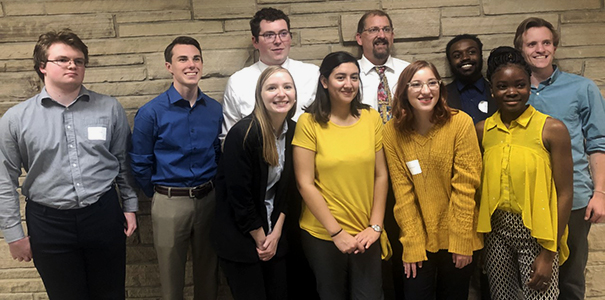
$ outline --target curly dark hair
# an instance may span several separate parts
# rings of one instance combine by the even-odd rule
[[[260,31],[260,24],[262,20],[268,21],[269,22],[273,22],[282,19],[286,21],[287,27],[290,31],[290,20],[288,16],[281,10],[270,7],[268,8],[264,8],[256,12],[254,16],[250,21],[250,26],[252,34],[256,40],[258,40]]]
[[[510,65],[515,65],[526,72],[529,79],[531,76],[531,69],[524,58],[521,52],[514,48],[506,46],[502,46],[492,50],[488,59],[488,65],[486,75],[488,80],[491,82],[493,75],[500,69],[505,66]]]

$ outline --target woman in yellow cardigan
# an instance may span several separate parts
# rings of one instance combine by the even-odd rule
[[[492,300],[536,299],[558,299],[558,276],[559,262],[563,263],[569,252],[564,235],[572,204],[573,186],[573,166],[569,133],[566,127],[562,122],[537,111],[527,103],[530,96],[530,69],[520,51],[510,47],[500,47],[493,50],[488,60],[487,78],[490,82],[493,97],[501,108],[493,116],[477,124],[477,133],[484,152],[483,160],[484,164],[478,231],[487,233],[485,255]],[[523,290],[523,296],[519,295],[518,290]]]
[[[480,184],[481,158],[472,119],[463,112],[451,109],[446,104],[446,90],[434,65],[426,61],[416,61],[409,65],[400,76],[393,105],[393,119],[386,124],[384,132],[384,147],[396,200],[394,215],[401,229],[400,240],[403,246],[404,282],[404,293],[408,299],[468,299],[469,279],[473,269],[472,259],[473,251],[482,248],[482,242],[476,231],[476,210],[475,193]]]

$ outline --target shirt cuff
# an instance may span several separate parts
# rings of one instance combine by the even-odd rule
[[[6,242],[9,243],[25,238],[25,234],[21,223],[20,221],[17,225],[6,229],[2,230]]]
[[[129,199],[123,199],[123,204],[122,204],[124,213],[125,212],[134,212],[138,211],[138,200],[135,196],[135,198]]]

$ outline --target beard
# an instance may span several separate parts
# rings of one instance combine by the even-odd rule
[[[388,40],[383,38],[376,38],[373,43],[376,44],[377,42],[381,42],[385,44],[386,46],[386,50],[384,51],[378,51],[375,46],[373,49],[373,54],[375,58],[381,60],[386,59],[389,57],[390,53],[390,45]]]

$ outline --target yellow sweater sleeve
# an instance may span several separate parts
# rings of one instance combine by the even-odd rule
[[[402,156],[403,152],[399,143],[400,139],[392,121],[385,126],[384,133],[384,148],[396,202],[394,206],[394,216],[401,230],[399,239],[403,246],[403,253],[402,258],[404,262],[415,262],[427,260],[425,245],[426,245],[426,238],[423,226],[423,220],[416,200],[412,182],[410,177],[411,175],[405,166],[405,158]]]
[[[449,232],[449,252],[464,255],[472,255],[473,251],[476,247],[474,240],[476,240],[476,228],[477,204],[475,200],[475,192],[479,189],[482,163],[482,159],[477,137],[471,118],[464,116],[467,118],[461,118],[456,135],[456,139],[454,147],[454,157],[451,183],[452,187],[449,209],[449,222],[448,226]]]

